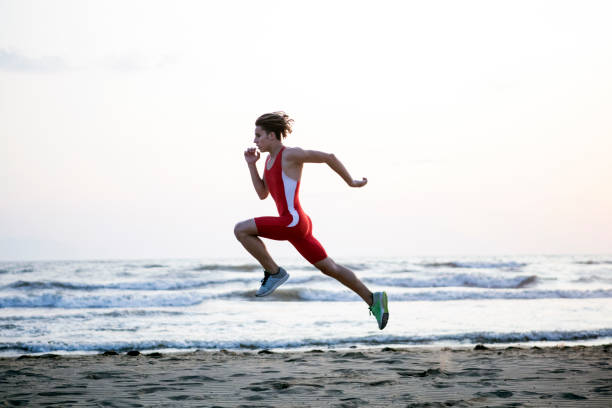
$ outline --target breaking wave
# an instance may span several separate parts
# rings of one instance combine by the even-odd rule
[[[443,290],[427,291],[393,292],[388,292],[389,301],[437,301],[460,300],[507,299],[552,299],[557,298],[574,299],[597,298],[607,298],[612,297],[612,289],[602,289],[598,290],[484,290],[462,291]],[[313,289],[279,289],[266,299],[281,301],[320,301],[324,302],[343,301],[362,301],[357,295],[347,290],[343,291],[333,291]],[[241,298],[245,300],[258,300],[254,297],[255,290],[237,291],[219,295],[218,298]]]
[[[534,275],[528,276],[514,276],[509,278],[488,276],[481,274],[457,274],[455,275],[440,275],[427,279],[403,278],[364,278],[364,282],[390,287],[411,287],[415,288],[426,287],[470,287],[493,288],[522,288],[535,283],[538,277]]]
[[[59,289],[64,290],[74,290],[91,291],[109,289],[143,291],[160,291],[193,289],[206,288],[213,286],[243,284],[253,285],[258,283],[260,276],[248,278],[210,279],[161,279],[142,281],[135,281],[113,282],[95,284],[81,283],[76,283],[57,281],[26,281],[20,280],[6,285],[0,288],[1,289],[13,289],[27,291]],[[293,284],[301,284],[327,280],[321,275],[298,277],[293,277],[289,282]]]
[[[0,308],[35,308],[39,307],[56,308],[111,308],[193,306],[211,299],[231,299],[257,301],[262,300],[255,297],[255,288],[250,290],[236,290],[217,293],[193,291],[143,291],[108,293],[95,295],[89,294],[50,292],[26,295],[21,294],[0,296]],[[476,289],[470,290],[434,290],[412,291],[387,291],[391,301],[435,301],[501,299],[549,299],[560,298],[569,299],[608,298],[612,297],[612,289],[579,290],[575,289],[571,290],[501,289]],[[304,288],[281,288],[266,298],[270,300],[306,302],[313,301],[325,302],[346,301],[362,301],[357,295],[347,290],[340,291]]]

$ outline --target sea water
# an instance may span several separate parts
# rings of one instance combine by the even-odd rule
[[[254,296],[263,275],[262,268],[250,259],[166,259],[26,262],[0,262],[0,355],[9,356],[31,353],[95,353],[107,350],[173,351],[180,350],[345,348],[355,346],[470,346],[477,343],[504,345],[602,344],[612,342],[612,256],[501,256],[497,257],[443,257],[367,258],[336,259],[353,270],[372,291],[386,290],[389,297],[390,319],[387,327],[380,332],[366,305],[357,295],[299,258],[281,260],[291,278],[273,294],[262,299]]]

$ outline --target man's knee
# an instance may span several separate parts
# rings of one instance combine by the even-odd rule
[[[237,239],[240,240],[245,234],[244,221],[237,223],[234,228],[234,233]]]
[[[331,277],[335,277],[338,273],[338,265],[329,257],[315,264],[315,266],[323,273]]]
[[[240,240],[249,235],[253,235],[252,232],[251,220],[246,220],[248,221],[242,221],[237,223],[234,228],[234,233],[237,239]]]

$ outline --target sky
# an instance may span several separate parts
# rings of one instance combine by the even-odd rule
[[[314,223],[314,233],[332,258],[368,257],[545,254],[612,254],[612,31],[612,3],[605,1],[367,1],[0,1],[0,260],[179,258],[247,257],[232,233],[236,222],[262,215],[276,215],[272,198],[260,202],[252,186],[242,151],[252,146],[255,119],[263,113],[284,109],[296,122],[284,145],[335,153],[354,178],[368,177],[365,188],[350,188],[326,164],[305,164],[299,199]],[[265,241],[273,256],[298,256],[286,242]]]

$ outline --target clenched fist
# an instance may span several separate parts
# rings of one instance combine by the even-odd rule
[[[246,161],[248,164],[252,164],[259,160],[260,156],[260,152],[255,148],[248,148],[248,149],[244,151],[244,157]]]

